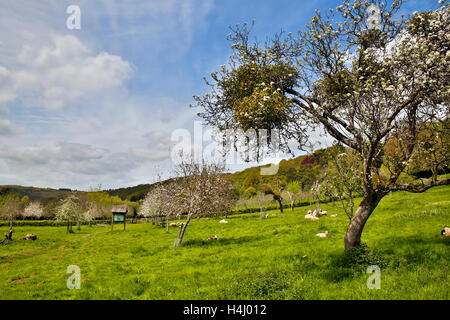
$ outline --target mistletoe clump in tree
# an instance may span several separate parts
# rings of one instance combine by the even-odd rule
[[[381,199],[391,191],[402,190],[420,193],[435,185],[449,184],[449,180],[434,179],[417,184],[399,184],[400,174],[408,170],[413,158],[427,144],[419,143],[419,134],[426,128],[435,136],[449,126],[449,92],[450,42],[449,3],[440,0],[440,6],[432,11],[416,13],[408,17],[399,16],[399,11],[404,1],[398,0],[388,3],[376,0],[365,1],[356,0],[352,2],[346,1],[334,10],[324,13],[318,11],[304,30],[294,34],[281,32],[262,44],[250,41],[251,29],[246,24],[233,28],[229,36],[234,51],[228,64],[212,74],[211,92],[201,97],[195,97],[197,104],[202,110],[199,114],[208,124],[219,129],[278,129],[281,136],[280,142],[285,150],[289,150],[288,141],[295,139],[301,148],[307,143],[310,131],[321,127],[334,139],[359,154],[362,160],[361,183],[363,198],[349,224],[345,238],[346,251],[359,246],[364,226]]]

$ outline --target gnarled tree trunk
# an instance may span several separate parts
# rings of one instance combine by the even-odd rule
[[[382,194],[372,193],[365,196],[361,202],[355,213],[354,217],[352,218],[348,227],[344,242],[345,242],[345,250],[347,251],[359,246],[361,242],[361,235],[366,222],[376,207],[383,196]]]

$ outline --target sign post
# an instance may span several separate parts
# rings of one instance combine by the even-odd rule
[[[124,232],[126,229],[126,215],[128,212],[129,211],[127,206],[126,205],[124,206],[113,206],[112,208],[112,212],[111,231],[115,230],[114,229],[114,224],[117,223],[123,223],[124,227]]]

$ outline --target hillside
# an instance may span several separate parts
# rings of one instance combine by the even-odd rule
[[[0,187],[0,196],[9,193],[17,194],[21,197],[27,196],[32,201],[40,201],[45,204],[51,201],[54,201],[62,198],[73,190],[69,189],[59,189],[45,188],[33,187],[10,185],[4,185]]]

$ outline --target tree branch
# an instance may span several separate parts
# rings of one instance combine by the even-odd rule
[[[424,186],[408,185],[393,186],[388,189],[390,191],[406,191],[414,193],[422,193],[433,187],[438,186],[445,185],[449,185],[450,183],[450,179],[445,179],[447,180],[442,180],[435,182],[437,183],[432,183],[429,185]]]

